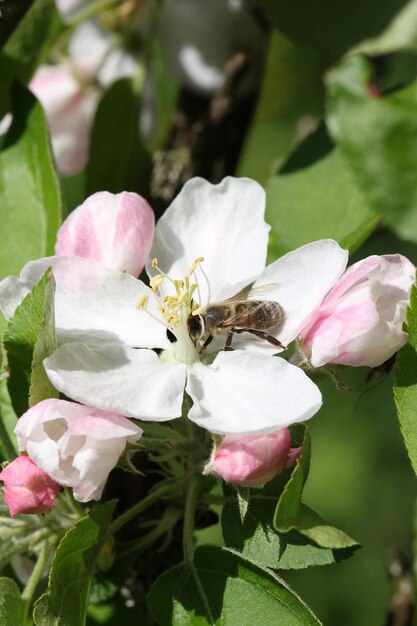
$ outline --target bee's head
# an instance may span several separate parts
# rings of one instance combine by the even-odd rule
[[[205,326],[203,316],[200,314],[194,315],[190,314],[187,320],[187,325],[189,334],[192,340],[195,342],[203,337],[205,330]]]

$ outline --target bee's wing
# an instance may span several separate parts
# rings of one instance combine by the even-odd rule
[[[224,302],[235,302],[247,300],[253,300],[257,299],[262,296],[264,297],[271,293],[279,286],[278,283],[268,283],[270,284],[261,285],[256,287],[252,287],[252,285],[247,286]]]
[[[264,298],[274,292],[278,287],[278,283],[270,283],[268,284],[260,285],[256,287],[251,288],[246,295],[246,299],[251,300],[259,299],[261,296]]]

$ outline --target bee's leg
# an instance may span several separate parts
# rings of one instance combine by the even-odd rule
[[[210,344],[213,340],[214,336],[211,334],[210,334],[205,341],[202,346],[200,352],[203,352]]]
[[[267,341],[271,344],[282,349],[286,349],[286,347],[277,339],[273,336],[269,334],[265,331],[254,329],[243,328],[241,329],[235,329],[234,332],[238,333],[247,332]]]
[[[233,349],[231,346],[232,341],[233,337],[233,332],[229,332],[229,333],[226,340],[224,350],[227,351],[232,351]]]

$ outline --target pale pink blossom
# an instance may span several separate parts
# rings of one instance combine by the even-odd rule
[[[26,451],[29,456],[37,465],[60,485],[73,488],[74,498],[81,502],[100,499],[104,486],[110,472],[116,465],[128,442],[133,443],[141,437],[142,430],[120,414],[94,409],[96,408],[57,399],[47,399],[29,409],[18,421],[15,431],[20,449]]]
[[[40,101],[44,109],[50,129],[52,146],[58,169],[64,174],[70,176],[81,170],[87,161],[89,138],[91,128],[98,102],[99,94],[97,90],[81,82],[72,73],[69,66],[64,64],[59,64],[52,66],[41,66],[36,73],[30,84],[30,89]]]
[[[56,249],[56,254],[62,256],[77,256],[87,258],[101,262],[106,267],[137,276],[141,273],[151,248],[154,232],[154,214],[151,208],[144,198],[135,193],[129,192],[123,192],[119,194],[112,194],[108,192],[98,192],[89,197],[85,202],[70,214],[58,231]]]
[[[32,461],[28,456],[20,456],[10,463],[0,474],[0,479],[4,484],[4,499],[8,507],[12,517],[18,514],[33,514],[42,513],[55,506],[55,499],[60,489],[60,485],[58,484]]]
[[[371,256],[352,265],[342,276],[315,312],[300,336],[300,348],[315,368],[328,363],[361,366],[377,367],[387,360],[407,342],[408,336],[402,328],[409,299],[410,289],[415,280],[415,267],[407,258],[397,255]]]
[[[287,467],[295,463],[302,448],[291,449],[291,437],[288,428],[283,428],[267,434],[243,436],[226,436],[215,453],[212,461],[205,471],[213,471],[227,482],[246,487],[253,487],[270,481]]]

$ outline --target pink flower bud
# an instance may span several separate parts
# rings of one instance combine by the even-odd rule
[[[246,487],[251,487],[266,483],[271,480],[288,466],[294,464],[298,456],[291,457],[291,437],[288,428],[283,428],[267,434],[244,436],[225,436],[221,444],[215,453],[212,463],[212,467],[218,476],[231,483]]]
[[[399,350],[408,341],[408,335],[402,330],[411,287],[415,279],[415,267],[407,258],[397,255],[371,256],[352,265],[342,276],[313,315],[309,323],[300,335],[301,348],[315,368],[327,363],[374,367],[379,366]]]
[[[61,487],[41,469],[27,456],[20,456],[8,465],[4,470],[0,472],[0,480],[4,482],[4,499],[8,507],[12,517],[18,514],[32,514],[41,513],[55,506],[55,499]]]
[[[126,418],[116,413],[109,412],[67,401],[55,399],[47,399],[30,408],[18,421],[15,431],[20,449],[26,450],[30,458],[60,485],[73,488],[74,498],[81,502],[100,499],[104,486],[110,472],[116,465],[128,442],[136,442],[141,436],[142,430]]]
[[[70,214],[58,231],[56,249],[56,254],[62,256],[79,256],[98,261],[109,268],[139,276],[144,266],[150,250],[154,233],[154,214],[151,208],[144,198],[135,193],[125,192],[114,194],[107,192],[98,192],[89,197],[85,202]]]
[[[63,64],[51,66],[41,66],[36,73],[30,84],[30,89],[40,101],[44,109],[51,135],[52,146],[58,169],[65,175],[70,176],[81,170],[87,160],[89,137],[91,127],[98,102],[99,94],[94,88],[81,84],[70,71],[68,66]]]

